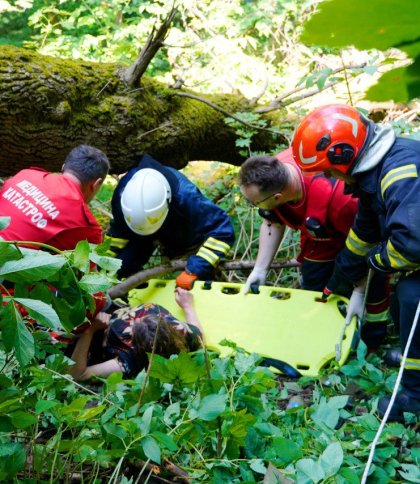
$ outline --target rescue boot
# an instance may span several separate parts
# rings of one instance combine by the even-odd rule
[[[416,415],[420,415],[420,399],[415,398],[410,396],[402,391],[397,394],[394,403],[389,414],[388,421],[404,422],[404,412],[412,413]],[[378,414],[382,419],[390,402],[391,397],[386,396],[380,399],[378,403]]]
[[[384,362],[388,367],[392,367],[399,368],[400,366],[402,356],[401,349],[399,348],[390,348],[386,353],[384,357]]]

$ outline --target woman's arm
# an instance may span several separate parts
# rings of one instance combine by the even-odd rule
[[[199,321],[194,305],[194,298],[191,292],[181,288],[177,287],[175,291],[175,299],[179,306],[183,309],[187,323],[198,328],[202,336],[203,341],[204,339],[204,332],[202,327]]]
[[[69,367],[69,374],[72,375],[75,380],[80,381],[85,380],[93,376],[97,376],[106,377],[115,372],[122,372],[121,366],[116,358],[102,363],[90,366],[87,366],[88,355],[93,336],[96,331],[107,327],[109,320],[109,316],[105,313],[99,313],[96,317],[91,326],[85,332],[81,334],[77,342],[71,357],[75,364]]]

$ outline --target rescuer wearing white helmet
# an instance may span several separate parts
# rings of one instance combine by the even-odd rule
[[[177,170],[163,165],[146,154],[135,159],[136,165],[119,182],[114,192],[112,203],[113,218],[108,234],[111,238],[111,249],[117,257],[123,261],[118,275],[123,278],[141,270],[157,247],[161,248],[161,253],[169,257],[189,255],[185,271],[177,277],[177,285],[190,290],[196,279],[211,279],[221,258],[225,256],[234,242],[233,226],[226,212],[202,195],[198,188]]]
[[[163,224],[168,214],[171,197],[171,189],[169,184],[165,177],[157,170],[150,168],[146,168],[136,172],[124,189],[121,196],[121,207],[127,224],[134,233],[141,235],[150,235],[156,232]]]

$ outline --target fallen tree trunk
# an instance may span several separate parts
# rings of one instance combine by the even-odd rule
[[[185,269],[187,261],[185,260],[171,260],[169,263],[160,265],[155,267],[143,270],[136,273],[126,279],[121,283],[116,285],[109,289],[108,294],[113,299],[125,296],[130,290],[135,288],[148,280],[159,276],[177,271],[181,271]],[[231,261],[221,262],[218,267],[226,271],[231,270],[252,270],[255,265],[255,260],[249,260],[247,261]],[[271,265],[270,269],[278,269],[290,267],[299,267],[298,263],[290,261],[274,261]]]
[[[238,95],[210,95],[205,97],[210,104],[198,100],[196,95],[190,93],[192,97],[176,95],[182,91],[167,88],[153,79],[143,76],[139,88],[129,87],[123,80],[124,67],[116,64],[106,64],[51,58],[31,51],[3,45],[0,54],[0,176],[10,175],[27,166],[36,165],[52,171],[59,171],[68,152],[75,146],[82,143],[91,144],[105,151],[111,160],[113,173],[121,173],[130,168],[133,155],[146,151],[165,164],[179,168],[185,166],[189,160],[217,160],[239,165],[243,160],[235,144],[236,134],[224,122],[225,114],[254,109],[249,101]],[[255,137],[254,150],[271,150],[281,139],[281,135],[276,139],[270,131],[260,131]]]

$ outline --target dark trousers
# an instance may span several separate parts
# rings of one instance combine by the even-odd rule
[[[323,291],[334,271],[335,261],[314,261],[304,260],[301,266],[302,282],[302,288],[307,290],[318,291]],[[375,273],[372,279],[368,293],[367,302],[367,309],[369,313],[382,312],[389,304],[389,277],[381,273]],[[387,326],[387,319],[363,324],[361,337],[367,346],[374,349],[378,347],[383,341],[386,336]],[[343,281],[336,290],[337,294],[350,298],[354,286],[348,281]]]
[[[407,276],[403,276],[397,284],[396,291],[399,307],[400,335],[402,353],[404,352],[412,325],[414,320],[418,304],[420,300],[420,273],[418,271]],[[408,353],[408,361],[405,366],[410,367],[416,366],[418,369],[405,369],[402,378],[402,384],[404,391],[415,398],[420,399],[420,322],[418,322]]]

